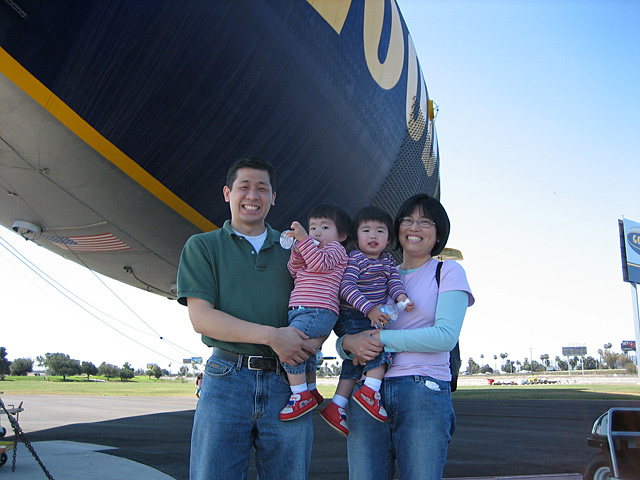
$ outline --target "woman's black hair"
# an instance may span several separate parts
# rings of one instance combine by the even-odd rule
[[[353,222],[353,230],[352,234],[354,241],[357,241],[357,233],[361,224],[368,221],[374,221],[382,223],[387,227],[388,233],[388,239],[391,245],[393,245],[396,238],[394,234],[393,220],[390,214],[381,208],[376,206],[368,206],[359,210],[354,217]]]
[[[326,218],[332,220],[335,224],[339,235],[345,235],[345,240],[340,243],[346,248],[351,242],[352,221],[350,216],[340,205],[329,203],[318,205],[312,209],[308,216],[308,220]]]
[[[400,219],[404,217],[409,216],[414,212],[416,208],[419,208],[423,216],[430,218],[436,225],[436,243],[431,253],[432,257],[441,253],[447,242],[450,231],[450,222],[447,214],[444,208],[438,200],[426,194],[418,194],[409,198],[402,204],[397,213],[394,222],[394,231],[397,239],[399,237]],[[401,244],[397,242],[396,248],[401,250]]]

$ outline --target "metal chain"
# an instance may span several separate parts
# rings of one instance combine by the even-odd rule
[[[36,453],[32,445],[21,428],[17,420],[10,414],[1,398],[0,399],[0,406],[5,412],[14,431],[15,438],[14,439],[14,447],[12,471],[15,471],[18,437],[20,437],[20,439],[38,463],[49,480],[55,480]]]

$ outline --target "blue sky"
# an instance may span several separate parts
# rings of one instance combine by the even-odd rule
[[[399,5],[412,36],[431,97],[440,108],[436,122],[441,158],[442,201],[452,220],[452,231],[448,246],[462,250],[465,268],[477,302],[468,312],[461,338],[463,360],[507,352],[512,360],[544,354],[561,355],[562,346],[587,345],[588,354],[597,357],[597,348],[610,341],[619,352],[621,340],[634,339],[630,286],[622,281],[617,220],[623,217],[640,222],[638,133],[640,129],[640,1],[514,1],[398,0]],[[2,229],[2,236],[62,283],[76,285],[80,292],[90,286],[92,303],[100,303],[115,317],[148,332],[140,317],[164,337],[185,350],[135,330],[127,333],[155,351],[145,350],[84,313],[30,274],[0,248],[0,263],[3,273],[0,286],[10,300],[3,308],[3,325],[16,325],[3,332],[0,344],[8,348],[10,358],[38,355],[55,349],[78,359],[141,366],[152,361],[166,366],[192,354],[206,356],[207,351],[191,328],[184,309],[173,302],[107,281],[136,313],[118,305],[93,275],[16,237],[13,233]],[[105,347],[94,341],[95,332],[104,336]],[[49,300],[33,302],[36,295]]]

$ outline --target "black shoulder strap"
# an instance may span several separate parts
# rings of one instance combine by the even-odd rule
[[[457,383],[459,372],[461,365],[461,359],[459,347],[459,342],[457,342],[454,348],[450,353],[450,358],[451,384],[451,391],[453,392],[457,390]],[[443,262],[439,260],[439,264],[437,265],[436,272],[435,276],[438,287],[440,286],[440,279]]]
[[[435,276],[438,287],[440,286],[440,279],[443,262],[441,261],[440,260],[437,266]]]

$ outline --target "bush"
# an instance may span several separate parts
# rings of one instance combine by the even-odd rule
[[[628,374],[637,374],[638,372],[637,366],[632,363],[628,363],[625,367],[625,372]]]

